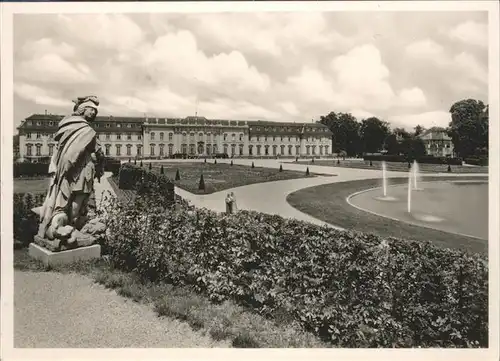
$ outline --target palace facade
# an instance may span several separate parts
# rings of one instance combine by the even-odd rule
[[[179,154],[192,156],[209,157],[223,152],[230,157],[266,157],[329,156],[332,152],[332,134],[326,126],[316,123],[304,123],[213,119],[197,116],[189,116],[185,118],[162,118],[98,116],[92,124],[98,135],[99,140],[106,156],[117,158],[168,158]],[[19,127],[19,161],[45,161],[52,156],[56,143],[53,137],[63,116],[48,114],[34,114],[24,120]]]

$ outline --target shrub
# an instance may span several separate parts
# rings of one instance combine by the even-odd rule
[[[479,156],[475,157],[469,157],[464,160],[466,164],[482,166],[488,166],[488,157],[482,156]]]
[[[115,176],[118,176],[120,171],[121,165],[121,164],[120,160],[107,157],[104,162],[104,170],[106,171],[113,172],[111,173]],[[130,164],[130,159],[129,162]]]
[[[119,188],[126,190],[136,190],[139,196],[147,197],[152,197],[157,199],[158,203],[165,207],[169,207],[175,204],[175,194],[173,182],[163,174],[158,174],[140,167],[130,164],[124,164],[121,168],[119,176]]]
[[[14,239],[22,246],[28,246],[30,242],[32,242],[34,237],[38,231],[39,217],[31,209],[42,205],[45,199],[46,193],[14,193],[13,200],[13,219],[14,223],[13,232]]]
[[[39,163],[22,162],[18,163],[13,163],[13,177],[16,178],[25,177],[44,176],[48,175],[49,163]]]
[[[151,206],[139,211],[133,204],[108,209],[109,245],[113,262],[119,267],[133,269],[142,277],[183,285],[192,285],[196,291],[206,293],[214,303],[232,299],[270,317],[279,314],[286,314],[308,330],[340,347],[487,347],[488,335],[488,263],[479,255],[472,255],[456,250],[438,248],[429,242],[414,242],[322,227],[305,222],[256,212],[240,211],[234,214],[220,214],[204,209],[187,210],[182,207],[176,212],[155,212]]]
[[[448,165],[446,164],[455,165],[462,165],[462,158],[437,157],[431,156],[421,156],[416,158],[416,162],[423,164],[437,164]],[[375,161],[398,162],[406,162],[414,160],[402,155],[382,155],[377,154],[373,155],[364,155],[364,161]]]

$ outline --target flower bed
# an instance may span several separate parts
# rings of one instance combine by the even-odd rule
[[[152,281],[166,281],[174,284],[193,285],[198,291],[206,294],[215,302],[233,299],[270,317],[282,314],[338,347],[488,347],[488,267],[486,259],[479,255],[471,255],[458,250],[441,249],[428,242],[413,242],[321,227],[297,220],[245,211],[231,215],[219,214],[203,209],[158,212],[155,208],[155,197],[147,199],[150,206],[112,203],[107,206],[109,237],[106,245],[115,266],[127,270],[132,270]]]

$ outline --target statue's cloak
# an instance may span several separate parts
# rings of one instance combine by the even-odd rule
[[[39,236],[44,237],[48,226],[55,215],[62,212],[67,212],[71,206],[72,198],[72,194],[78,192],[88,193],[89,194],[93,192],[93,179],[95,174],[95,170],[91,155],[96,149],[97,145],[96,132],[83,117],[74,115],[63,118],[60,122],[59,126],[54,138],[57,142],[56,150],[53,155],[49,167],[49,173],[52,177],[48,192],[44,203],[39,211],[40,219]]]

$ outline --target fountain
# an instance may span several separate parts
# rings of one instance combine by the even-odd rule
[[[383,192],[383,196],[375,197],[376,199],[384,201],[396,201],[397,199],[396,197],[390,196],[387,195],[387,187],[386,162],[384,161],[382,161],[382,172]]]

